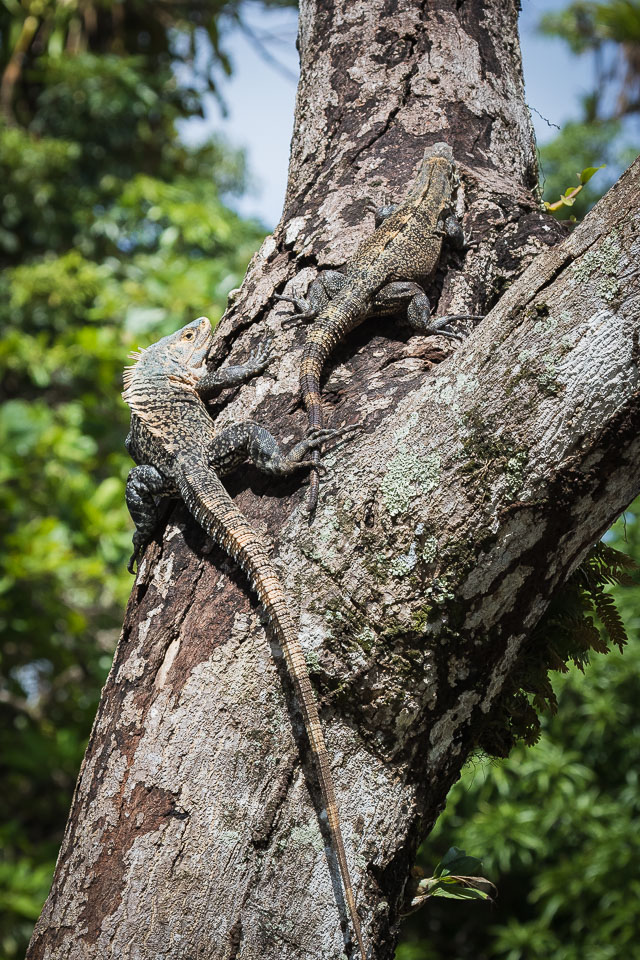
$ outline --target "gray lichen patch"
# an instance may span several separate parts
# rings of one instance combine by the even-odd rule
[[[422,548],[421,557],[425,563],[431,563],[436,559],[438,552],[438,540],[433,536],[428,536],[424,541]]]
[[[578,262],[573,265],[573,277],[579,283],[583,283],[593,279],[593,275],[598,272],[597,291],[602,300],[609,304],[620,295],[620,286],[618,277],[620,272],[620,259],[622,252],[620,240],[615,231],[605,238],[599,246],[586,252]]]
[[[513,392],[520,384],[527,382],[536,387],[543,395],[548,396],[556,394],[560,389],[557,373],[558,359],[557,349],[541,355],[538,348],[532,347],[521,350],[517,355],[517,362],[513,370],[507,385],[508,392]]]
[[[396,578],[400,578],[405,577],[413,572],[417,567],[420,561],[424,561],[424,535],[425,527],[424,523],[420,523],[416,526],[415,531],[407,552],[398,554],[390,560],[388,567],[390,576]]]
[[[224,846],[234,846],[241,841],[241,834],[236,830],[222,830],[217,832],[216,836],[219,843]]]
[[[295,847],[299,847],[310,846],[319,853],[324,849],[324,843],[316,820],[315,819],[304,825],[292,828],[288,840],[279,840],[279,848],[283,850],[290,846]]]
[[[558,325],[558,320],[549,313],[546,305],[536,305],[538,312],[539,318],[535,323],[533,327],[533,334],[536,340],[542,340],[550,338],[555,331]]]
[[[424,588],[424,598],[430,602],[435,607],[443,606],[447,602],[455,599],[455,594],[451,580],[445,576],[440,578],[436,577]]]
[[[525,468],[528,461],[528,455],[526,451],[520,451],[508,459],[505,465],[504,476],[506,494],[509,500],[514,500],[517,496],[523,485]]]
[[[411,545],[408,552],[393,559],[389,565],[389,571],[392,577],[400,578],[408,575],[415,567],[418,561],[415,540]]]
[[[355,643],[366,652],[370,652],[377,641],[376,633],[369,627],[364,627],[354,638]]]
[[[446,376],[441,375],[434,378],[432,386],[432,402],[446,407],[448,411],[459,412],[461,404],[461,400],[464,396],[475,395],[481,388],[476,377],[461,371],[455,371]]]
[[[322,666],[320,659],[316,650],[308,648],[304,650],[304,656],[308,669],[310,673],[318,673],[322,670]]]
[[[390,516],[395,517],[405,513],[414,499],[429,492],[436,487],[441,473],[440,456],[434,453],[423,455],[412,452],[405,451],[398,453],[393,457],[383,478],[380,487],[382,498]]]

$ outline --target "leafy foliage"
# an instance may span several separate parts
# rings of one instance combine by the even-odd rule
[[[559,209],[563,206],[573,206],[578,195],[589,181],[599,170],[604,168],[604,163],[598,167],[588,167],[577,174],[578,184],[568,188],[561,194],[559,199],[553,203],[545,202],[545,207],[548,211],[553,212]]]
[[[506,757],[519,739],[529,746],[539,741],[541,727],[540,714],[547,710],[555,713],[558,705],[549,675],[550,670],[566,674],[569,662],[582,671],[589,662],[591,652],[608,653],[612,644],[621,651],[628,639],[624,625],[613,598],[606,588],[611,585],[630,586],[635,582],[631,575],[636,563],[628,555],[601,542],[595,545],[575,572],[557,591],[532,635],[530,642],[501,697],[497,700],[479,744],[492,756]]]
[[[602,3],[591,0],[576,0],[559,12],[545,14],[541,20],[541,31],[549,35],[562,37],[576,55],[590,51],[595,54],[594,64],[596,73],[594,89],[589,99],[591,119],[595,119],[614,93],[617,98],[615,110],[616,115],[637,111],[640,105],[639,97],[640,89],[640,3],[636,0],[606,0]]]
[[[130,463],[123,446],[129,416],[120,397],[122,370],[128,351],[206,312],[215,319],[223,311],[228,290],[237,285],[263,233],[259,224],[242,221],[226,206],[222,197],[245,186],[243,158],[215,140],[190,151],[177,139],[176,122],[201,111],[199,93],[178,84],[171,64],[177,40],[172,31],[194,16],[182,37],[191,42],[197,22],[218,30],[212,17],[225,4],[103,2],[99,5],[68,3],[6,4],[0,8],[0,108],[0,175],[5,189],[0,208],[0,469],[0,512],[3,534],[0,550],[0,628],[4,639],[0,663],[0,760],[3,782],[0,837],[0,956],[5,960],[21,957],[47,891],[82,754],[110,662],[130,584],[126,566],[131,534],[123,494]],[[14,55],[30,15],[38,22],[18,64]]]
[[[88,104],[96,92],[100,100],[110,79],[118,85],[117,61],[128,54],[139,56],[141,68],[128,76],[133,88],[137,86],[147,66],[150,91],[159,89],[152,79],[154,70],[180,73],[181,82],[164,90],[165,97],[170,96],[180,115],[185,117],[202,113],[202,94],[207,90],[220,97],[220,79],[231,74],[232,64],[224,48],[224,36],[230,25],[243,25],[242,8],[252,1],[267,7],[295,6],[295,0],[162,0],[161,8],[152,0],[64,0],[5,0],[0,7],[0,62],[3,72],[0,88],[0,107],[5,115],[26,125],[32,113],[34,100],[40,90],[32,75],[32,65],[49,62],[75,76],[67,78],[69,85],[66,89],[50,85],[44,106],[69,102],[74,109],[80,104]],[[112,55],[112,73],[97,81],[92,69],[84,70],[82,54],[87,52],[106,57]],[[160,109],[160,126],[172,117]],[[58,119],[73,124],[73,120],[58,110]],[[103,134],[110,150],[109,128],[105,127]],[[122,140],[122,131],[112,131],[114,138]],[[126,117],[127,123],[135,120],[135,110]]]
[[[454,846],[447,851],[435,868],[431,877],[424,877],[424,873],[419,867],[415,867],[405,895],[408,906],[405,913],[409,913],[421,907],[429,898],[436,897],[464,900],[491,900],[488,890],[494,886],[485,878],[479,875],[482,868],[482,861],[475,857],[467,855],[465,851]],[[475,871],[472,874],[460,872],[464,871]]]
[[[540,166],[543,184],[544,196],[549,203],[554,203],[560,194],[564,193],[568,184],[575,183],[581,169],[596,166],[606,166],[605,170],[592,181],[587,183],[576,197],[574,204],[561,206],[556,213],[559,218],[574,217],[580,220],[636,156],[636,151],[624,142],[621,122],[616,119],[582,122],[568,122],[555,138],[540,148]]]

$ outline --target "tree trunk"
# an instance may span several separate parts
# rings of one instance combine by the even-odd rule
[[[305,329],[282,323],[288,310],[272,306],[272,293],[303,289],[319,267],[342,265],[374,227],[366,199],[402,198],[426,145],[442,139],[451,145],[462,176],[458,203],[471,244],[465,254],[448,253],[430,291],[439,312],[491,312],[456,352],[445,339],[414,337],[394,319],[367,321],[338,349],[322,390],[327,424],[363,421],[365,430],[329,456],[316,519],[309,525],[302,486],[266,480],[248,468],[229,485],[240,507],[274,544],[274,559],[290,598],[321,709],[368,956],[380,960],[393,957],[403,891],[419,840],[434,822],[469,753],[478,743],[505,744],[520,731],[512,706],[528,663],[545,655],[529,639],[553,592],[639,490],[638,164],[631,169],[575,231],[556,247],[563,230],[539,209],[533,137],[523,95],[515,6],[502,0],[306,3],[302,2],[299,39],[302,65],[284,219],[253,260],[244,285],[220,323],[217,356],[238,363],[268,332],[274,334],[278,355],[267,376],[231,393],[215,409],[220,425],[250,417],[270,427],[288,445],[306,430],[296,382]],[[50,896],[34,933],[28,957],[83,958],[338,958],[345,948],[347,920],[336,865],[325,845],[313,765],[281,659],[243,575],[177,506],[160,541],[147,550],[127,609],[124,628],[84,761]]]

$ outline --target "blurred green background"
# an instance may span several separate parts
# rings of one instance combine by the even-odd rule
[[[241,18],[248,1],[4,0],[0,5],[0,261],[0,524],[0,625],[2,636],[0,671],[0,960],[21,958],[46,895],[84,747],[116,642],[131,581],[126,569],[131,533],[122,490],[130,464],[123,446],[129,416],[120,398],[122,366],[131,347],[149,342],[203,313],[217,320],[266,229],[258,222],[242,218],[231,209],[248,186],[244,157],[216,137],[189,148],[179,136],[180,122],[201,116],[206,95],[222,96],[230,68],[224,32]],[[453,792],[445,813],[420,855],[426,873],[452,843],[484,859],[484,873],[499,886],[496,904],[434,900],[408,921],[398,960],[442,958],[540,958],[604,960],[636,956],[639,833],[637,776],[640,742],[635,706],[640,700],[638,628],[640,588],[615,593],[631,639],[624,655],[596,656],[584,675],[573,669],[558,682],[559,713],[543,719],[544,736],[534,748],[517,747],[506,762],[474,760]],[[580,216],[632,157],[639,93],[640,6],[637,2],[579,3],[544,22],[544,29],[593,61],[593,88],[584,98],[582,113],[544,148],[542,158],[547,199],[557,200],[584,167],[609,164],[562,214]],[[612,544],[640,559],[640,531],[634,507],[609,535]]]

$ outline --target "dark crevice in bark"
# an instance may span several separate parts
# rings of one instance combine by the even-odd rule
[[[297,759],[292,755],[287,757],[285,767],[279,771],[271,793],[263,808],[262,815],[262,821],[258,827],[252,830],[251,839],[253,846],[257,849],[263,849],[269,846],[277,821],[277,816],[290,788],[297,765]]]
[[[348,166],[352,168],[357,166],[358,159],[363,154],[368,152],[375,144],[380,142],[390,130],[397,116],[407,103],[410,95],[411,84],[419,69],[419,62],[414,62],[404,81],[399,100],[396,105],[391,108],[380,130],[376,131],[365,143],[358,147],[349,159]],[[418,43],[417,37],[415,41],[410,42],[407,60],[413,59]]]
[[[231,927],[228,934],[229,944],[229,949],[228,960],[236,960],[239,953],[242,941],[242,922],[239,917]]]

